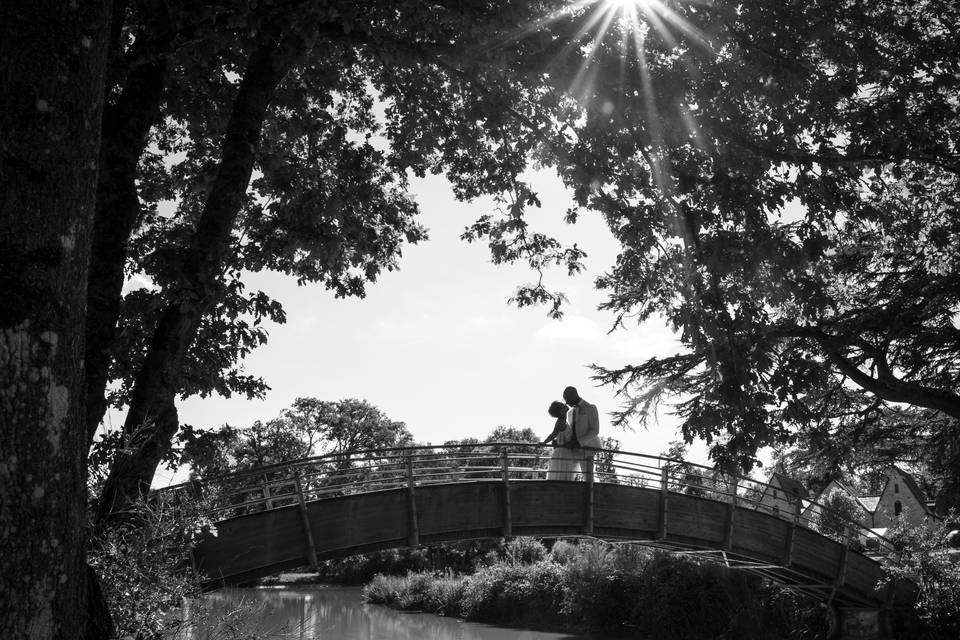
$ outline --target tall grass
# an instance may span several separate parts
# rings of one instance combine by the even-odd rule
[[[372,603],[462,617],[468,620],[550,629],[589,629],[636,632],[661,639],[707,640],[722,637],[746,640],[795,639],[824,637],[827,620],[816,603],[783,591],[750,575],[711,564],[628,545],[612,545],[596,542],[573,544],[557,541],[548,555],[538,541],[519,539],[494,560],[489,554],[473,574],[411,572],[404,576],[377,575],[364,589],[365,598]]]

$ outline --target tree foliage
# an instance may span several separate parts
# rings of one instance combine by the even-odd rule
[[[915,607],[916,614],[926,626],[922,631],[930,638],[953,638],[960,630],[960,571],[957,564],[951,559],[955,549],[956,528],[960,523],[955,512],[951,512],[943,521],[938,523],[925,522],[911,527],[905,519],[900,519],[887,535],[897,550],[897,557],[889,559],[884,568],[889,581],[908,579],[919,585],[919,592]]]
[[[864,511],[856,499],[844,491],[832,491],[824,500],[824,509],[818,510],[813,523],[819,532],[840,541],[846,542],[857,533],[853,530],[856,522],[863,525]]]
[[[825,442],[839,433],[852,448],[906,438],[947,452],[956,477],[960,333],[956,318],[960,303],[957,196],[960,155],[958,8],[951,1],[813,2],[667,2],[646,11],[631,34],[596,26],[582,35],[592,59],[584,65],[578,49],[557,63],[557,77],[572,78],[584,112],[572,111],[564,123],[571,134],[554,141],[551,157],[581,206],[601,211],[623,248],[615,266],[597,282],[610,295],[603,307],[615,312],[617,327],[663,317],[679,334],[685,348],[674,356],[597,369],[598,380],[620,386],[626,401],[620,421],[647,414],[660,400],[675,397],[685,437],[708,439],[715,460],[751,465],[760,446]]]
[[[89,553],[90,562],[101,578],[105,594],[115,625],[116,637],[144,639],[175,636],[203,626],[203,603],[199,602],[196,618],[186,620],[177,615],[187,598],[198,599],[202,592],[200,578],[191,566],[190,559],[191,548],[205,531],[213,530],[213,525],[205,511],[211,506],[209,500],[184,499],[173,492],[152,497],[150,501],[138,501],[134,506],[136,524],[119,524],[102,529],[91,542]]]
[[[208,393],[261,395],[267,382],[242,371],[242,358],[267,339],[263,321],[284,321],[283,309],[262,292],[245,290],[243,274],[267,269],[289,274],[302,283],[321,283],[339,296],[361,296],[383,270],[396,269],[403,245],[423,240],[426,231],[416,223],[417,204],[406,193],[410,176],[445,172],[460,199],[492,194],[502,201],[537,202],[520,177],[541,137],[530,119],[561,100],[542,75],[543,61],[557,45],[543,28],[517,37],[517,25],[532,21],[551,7],[512,0],[465,4],[397,2],[146,3],[128,8],[118,3],[107,108],[89,301],[93,321],[87,335],[89,433],[91,438],[108,402],[126,407],[123,441],[103,490],[101,519],[148,486],[157,464],[168,454],[178,430],[177,397]],[[580,255],[541,235],[526,234],[526,221],[516,218],[510,243],[494,242],[496,260],[519,256],[526,247],[536,247],[536,261],[564,261],[574,270]],[[144,285],[122,290],[124,279]]]
[[[597,370],[599,380],[620,386],[627,401],[621,420],[645,413],[661,398],[678,396],[685,438],[706,437],[717,460],[749,466],[760,446],[849,436],[853,447],[873,441],[885,423],[948,455],[940,471],[958,479],[957,308],[956,208],[958,11],[950,1],[867,1],[655,3],[632,23],[617,3],[428,4],[413,1],[357,3],[138,6],[119,17],[109,93],[95,257],[94,272],[124,270],[150,283],[119,304],[121,279],[91,289],[90,308],[120,333],[88,336],[92,405],[102,406],[107,373],[120,384],[112,399],[129,406],[125,434],[145,433],[128,458],[120,456],[104,502],[107,512],[119,496],[143,489],[176,434],[178,393],[262,393],[267,383],[242,371],[238,361],[266,338],[261,322],[283,319],[282,309],[261,293],[244,291],[242,273],[272,268],[328,287],[338,295],[360,295],[381,270],[395,268],[403,244],[424,238],[406,191],[408,176],[444,172],[461,199],[493,194],[500,206],[465,230],[466,240],[489,242],[494,262],[524,261],[537,271],[555,263],[577,272],[583,252],[532,231],[523,213],[540,202],[521,174],[532,160],[556,168],[580,207],[601,211],[623,248],[614,268],[600,279],[618,326],[663,316],[680,334],[686,349],[674,356]],[[562,298],[539,283],[518,289],[517,304],[545,303],[558,315]],[[905,405],[948,426],[935,429],[897,411]],[[170,199],[178,204],[172,216],[159,206]]]
[[[239,429],[226,425],[217,430],[186,430],[180,433],[184,451],[179,461],[190,466],[194,475],[206,477],[322,455],[333,455],[333,469],[349,469],[354,461],[354,452],[365,450],[381,450],[412,444],[413,438],[403,422],[391,420],[379,409],[366,400],[348,399],[337,401],[323,401],[313,398],[297,398],[292,406],[275,419],[255,422],[248,427]]]

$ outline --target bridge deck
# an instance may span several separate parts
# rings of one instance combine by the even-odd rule
[[[199,570],[219,583],[239,583],[287,568],[308,564],[309,558],[335,558],[364,551],[466,539],[497,537],[505,534],[559,537],[590,535],[607,540],[639,542],[674,550],[706,554],[738,568],[756,572],[781,583],[845,607],[879,607],[892,595],[875,588],[883,573],[878,562],[820,534],[773,515],[708,498],[672,492],[652,488],[583,482],[514,480],[507,484],[493,479],[372,491],[311,501],[226,519],[217,525],[219,535],[204,540],[194,551]]]

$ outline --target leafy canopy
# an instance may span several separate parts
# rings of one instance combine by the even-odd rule
[[[627,400],[619,421],[646,416],[659,400],[675,396],[685,438],[707,438],[715,459],[750,465],[759,447],[822,440],[842,431],[855,447],[889,427],[930,441],[948,441],[956,459],[960,371],[960,267],[957,180],[960,169],[960,45],[954,35],[960,25],[960,10],[951,1],[811,2],[653,2],[630,27],[632,38],[598,26],[584,34],[587,63],[578,50],[556,63],[556,76],[569,79],[585,111],[571,112],[564,124],[569,134],[554,140],[550,157],[582,206],[601,211],[623,247],[614,268],[598,280],[620,327],[663,317],[679,334],[685,349],[674,356],[596,370],[599,381],[618,385]],[[940,416],[925,428],[902,412],[905,406],[917,417]]]

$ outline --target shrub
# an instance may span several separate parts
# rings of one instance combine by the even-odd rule
[[[403,610],[415,610],[420,611],[429,610],[428,604],[430,591],[435,577],[429,573],[409,573],[403,582],[403,587],[396,602],[398,607]]]
[[[516,564],[531,564],[542,561],[547,555],[547,551],[543,544],[537,539],[532,537],[520,536],[509,540],[504,546],[503,551],[504,560]]]
[[[565,565],[576,557],[578,553],[578,549],[576,545],[564,540],[558,540],[553,543],[549,555],[551,561],[561,565]]]
[[[451,572],[447,572],[442,575],[435,577],[427,593],[427,598],[425,610],[441,615],[456,616],[460,614],[466,591],[466,578]]]
[[[715,638],[720,634],[743,639],[768,636],[756,633],[758,627],[760,579],[741,572],[733,572],[714,564],[658,553],[650,558],[636,584],[637,597],[629,619],[631,624],[644,629],[657,629],[664,637],[681,638]]]
[[[381,604],[390,606],[394,606],[400,597],[401,592],[405,589],[406,582],[406,578],[397,576],[381,574],[376,574],[369,583],[364,586],[362,590],[362,594],[365,600],[373,604]]]
[[[423,611],[443,615],[455,615],[459,613],[464,596],[465,578],[450,571],[438,575],[426,572],[410,573],[405,576],[394,576],[378,574],[364,587],[362,593],[367,602],[375,604],[384,604],[398,609]]]
[[[542,561],[529,565],[502,563],[480,569],[466,580],[460,614],[468,620],[480,620],[488,622],[522,624],[539,623],[543,625],[543,613],[552,611],[557,613],[555,625],[548,620],[545,626],[562,627],[561,611],[563,600],[563,575],[561,567],[549,561]]]
[[[896,555],[885,564],[887,580],[910,579],[920,586],[914,612],[924,628],[923,633],[932,638],[957,638],[960,634],[960,565],[951,562],[949,552],[952,530],[960,526],[960,518],[954,511],[944,521],[937,524],[924,523],[911,527],[903,517],[886,533],[896,549]]]
[[[771,636],[792,640],[808,640],[828,637],[829,627],[827,613],[821,603],[809,597],[771,583],[765,583],[762,588],[760,599],[763,606],[763,627],[769,629]]]
[[[150,638],[173,633],[186,622],[171,613],[180,609],[184,598],[198,596],[200,591],[200,577],[193,572],[189,559],[189,548],[204,529],[213,528],[204,513],[206,504],[192,499],[182,499],[177,495],[160,493],[149,500],[136,503],[124,521],[107,525],[91,537],[87,560],[100,577],[102,589],[114,622],[116,637]]]
[[[655,634],[657,638],[691,640],[724,637],[742,640],[780,638],[798,639],[825,636],[826,619],[821,608],[810,600],[790,593],[749,574],[729,570],[719,565],[655,551],[634,544],[613,545],[601,542],[555,543],[549,557],[526,565],[519,559],[535,557],[543,547],[522,540],[511,550],[508,542],[499,553],[503,557],[477,569],[473,575],[460,576],[451,571],[411,573],[403,577],[379,575],[363,590],[367,600],[400,608],[421,610],[485,622],[557,629],[573,626],[621,632],[628,628]]]
[[[639,577],[643,571],[645,563],[651,552],[635,555],[628,555],[618,546],[612,546],[597,542],[585,542],[578,545],[576,555],[569,559],[565,567],[564,577],[565,595],[563,608],[566,614],[586,626],[608,629],[621,626],[632,618],[632,609],[639,596]]]

